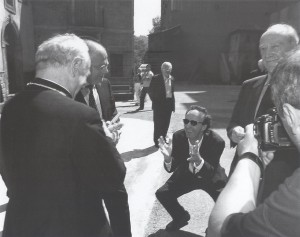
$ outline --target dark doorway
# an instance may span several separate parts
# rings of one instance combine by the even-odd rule
[[[6,52],[7,72],[9,88],[9,94],[13,94],[21,90],[23,86],[22,73],[22,61],[21,46],[18,37],[17,33],[15,30],[14,26],[10,23],[6,26],[4,33],[4,39],[6,47],[5,46]]]

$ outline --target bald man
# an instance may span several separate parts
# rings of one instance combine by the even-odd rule
[[[88,86],[82,88],[80,93],[77,94],[76,99],[78,101],[86,104],[95,109],[104,123],[110,121],[117,113],[115,102],[111,89],[110,83],[108,79],[104,78],[104,76],[108,71],[108,64],[109,66],[107,51],[101,44],[91,40],[85,40],[86,43],[89,49],[89,53],[91,60],[90,74],[87,79]],[[130,215],[128,201],[128,195],[124,183],[117,186],[111,186],[110,191],[104,192],[101,194],[108,212],[111,226],[114,236],[119,237],[130,237],[131,235]],[[108,127],[108,129],[114,133],[114,128]],[[112,135],[113,141],[116,137]],[[108,184],[111,181],[107,180]]]
[[[161,66],[161,74],[156,75],[152,78],[149,89],[149,95],[152,101],[153,116],[154,126],[154,134],[153,141],[154,139],[154,144],[158,149],[158,139],[162,136],[165,140],[169,126],[172,112],[176,111],[175,110],[174,84],[174,78],[171,74],[172,70],[172,64],[169,62],[164,62]]]
[[[230,122],[227,128],[227,134],[231,142],[231,146],[235,147],[238,142],[244,137],[245,133],[244,128],[249,124],[253,123],[255,119],[268,112],[269,109],[275,107],[271,98],[269,85],[271,78],[271,74],[279,61],[281,59],[290,51],[296,47],[299,41],[297,33],[295,29],[289,25],[285,24],[276,24],[269,27],[262,35],[259,43],[259,47],[263,63],[268,74],[245,81],[243,84],[236,104],[234,108]],[[297,154],[296,149],[287,151],[279,149],[275,154],[275,159],[266,169],[259,196],[258,201],[262,201],[283,182],[286,177],[290,176],[293,171],[298,167]],[[232,162],[230,173],[232,173],[235,166],[238,160],[237,153]]]

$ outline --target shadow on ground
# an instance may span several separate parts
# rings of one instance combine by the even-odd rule
[[[199,235],[185,231],[180,230],[176,231],[169,232],[162,229],[159,230],[155,233],[149,235],[148,237],[205,237],[200,235]]]
[[[153,144],[153,146],[143,149],[135,149],[131,151],[129,151],[122,153],[121,154],[122,159],[126,162],[130,161],[130,160],[139,158],[147,156],[157,151],[158,149]]]
[[[132,114],[142,112],[148,112],[153,110],[141,110],[137,109],[135,110],[124,112],[124,114]]]

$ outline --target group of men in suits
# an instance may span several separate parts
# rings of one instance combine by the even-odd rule
[[[3,237],[20,236],[44,237],[49,236],[65,237],[108,236],[106,229],[107,219],[101,200],[104,199],[107,207],[114,236],[131,236],[129,212],[127,194],[124,184],[126,168],[116,148],[113,133],[117,127],[106,125],[105,120],[110,120],[116,108],[107,108],[107,102],[95,108],[89,102],[90,107],[73,100],[83,87],[90,85],[95,86],[97,76],[102,75],[100,82],[107,85],[106,80],[101,80],[107,69],[108,64],[106,50],[100,45],[95,42],[85,41],[73,34],[57,35],[45,41],[38,48],[36,55],[36,77],[28,83],[25,89],[5,104],[1,117],[2,163],[1,175],[7,187],[9,200],[7,208],[3,233]],[[100,116],[100,107],[103,116]],[[96,89],[101,90],[101,86]]]

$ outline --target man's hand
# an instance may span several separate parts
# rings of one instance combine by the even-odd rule
[[[260,151],[260,156],[264,164],[264,168],[265,167],[272,161],[274,157],[274,152],[276,151],[272,151],[264,152]]]
[[[237,150],[239,156],[247,152],[251,152],[257,155],[257,156],[259,155],[258,148],[258,142],[257,140],[254,136],[253,128],[253,124],[250,124],[246,126],[245,131],[245,135],[243,139],[238,143]]]
[[[117,144],[120,138],[121,131],[119,129],[123,127],[123,124],[119,123],[113,124],[111,124],[109,120],[108,122],[102,121],[102,126],[106,136],[111,138],[115,144]]]
[[[158,143],[159,147],[159,148],[164,157],[164,160],[166,163],[170,163],[172,159],[171,157],[172,151],[172,139],[170,138],[166,139],[168,140],[168,142],[167,144],[162,136],[158,139],[159,145]]]
[[[236,143],[240,143],[238,142],[243,139],[245,135],[244,127],[243,129],[241,126],[237,126],[233,128],[231,134],[231,140]]]
[[[259,150],[258,146],[258,142],[256,138],[254,136],[253,128],[253,124],[250,124],[246,126],[246,133],[244,139],[241,140],[238,144],[237,148],[238,154],[239,156],[246,152],[251,152],[259,156],[260,158],[263,162],[265,167],[273,160],[275,151],[262,152],[264,151]]]
[[[119,131],[124,125],[124,124],[120,122],[112,123],[110,122],[112,121],[107,121],[105,122],[110,132]]]

